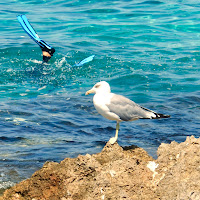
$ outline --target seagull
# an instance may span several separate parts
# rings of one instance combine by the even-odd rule
[[[132,121],[140,119],[152,119],[167,118],[171,117],[168,115],[160,114],[153,111],[145,108],[137,104],[133,101],[121,95],[111,93],[110,85],[105,81],[103,81],[96,83],[91,89],[86,92],[85,95],[88,95],[92,93],[96,93],[95,94],[93,98],[93,103],[95,107],[99,114],[100,114],[107,119],[116,121],[117,122],[116,126],[116,130],[115,137],[110,138],[109,143],[113,144],[117,141],[119,128],[120,127],[119,123],[123,121]]]

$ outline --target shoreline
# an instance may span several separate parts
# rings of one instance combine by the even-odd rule
[[[200,176],[199,169],[200,157],[199,151],[200,147],[200,140],[192,136],[187,138],[185,142],[180,143],[172,142],[169,144],[162,143],[157,150],[158,157],[156,160],[149,156],[145,150],[136,146],[126,147],[122,148],[116,142],[113,146],[107,143],[101,152],[96,154],[92,154],[80,155],[76,158],[66,158],[59,163],[55,162],[46,162],[42,168],[34,173],[32,177],[17,184],[9,189],[5,190],[4,195],[0,197],[0,200],[37,200],[60,199],[65,200],[82,199],[86,200],[99,199],[146,199],[151,200],[164,199],[189,199],[193,200],[200,199],[200,183],[199,185]]]

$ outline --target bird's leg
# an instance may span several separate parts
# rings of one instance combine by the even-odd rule
[[[115,137],[110,138],[109,142],[112,144],[113,144],[117,141],[118,137],[118,133],[120,125],[119,126],[119,122],[117,122],[116,127],[116,132]]]

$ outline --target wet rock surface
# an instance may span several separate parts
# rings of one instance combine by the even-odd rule
[[[116,200],[120,199],[135,200],[155,200],[159,199],[174,200],[184,199],[196,200],[200,200],[200,140],[192,136],[187,138],[185,142],[179,144],[175,142],[168,144],[161,144],[158,150],[158,159],[156,160],[149,156],[146,151],[138,147],[134,146],[122,148],[116,142],[113,146],[107,143],[101,153],[90,155],[91,154],[80,155],[76,158],[67,158],[59,163],[53,162],[46,162],[42,168],[34,173],[31,178],[21,182],[13,187],[5,191],[3,196],[0,199],[9,200],[86,200]]]

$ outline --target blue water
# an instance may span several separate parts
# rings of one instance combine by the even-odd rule
[[[174,140],[181,143],[189,135],[200,136],[200,23],[200,7],[197,0],[171,0],[163,1],[151,0],[91,1],[44,0],[14,1],[8,0],[0,2],[1,9],[0,14],[0,142],[0,189],[4,189],[16,183],[29,177],[47,161],[60,161],[66,157],[75,157],[79,154],[93,153],[100,152],[106,143],[115,133],[115,122],[105,119],[97,113],[92,103],[92,95],[85,96],[85,92],[101,79],[110,83],[113,92],[124,95],[141,105],[158,112],[171,115],[171,119],[155,120],[140,120],[132,122],[121,123],[118,142],[121,146],[136,145],[144,148],[151,155],[155,157],[157,148],[161,143],[169,143]],[[42,55],[39,47],[25,34],[16,18],[17,14],[25,14],[39,35],[43,39],[56,49],[56,53],[47,65],[41,66]],[[92,54],[96,55],[93,61],[80,67],[72,67],[76,63]]]

